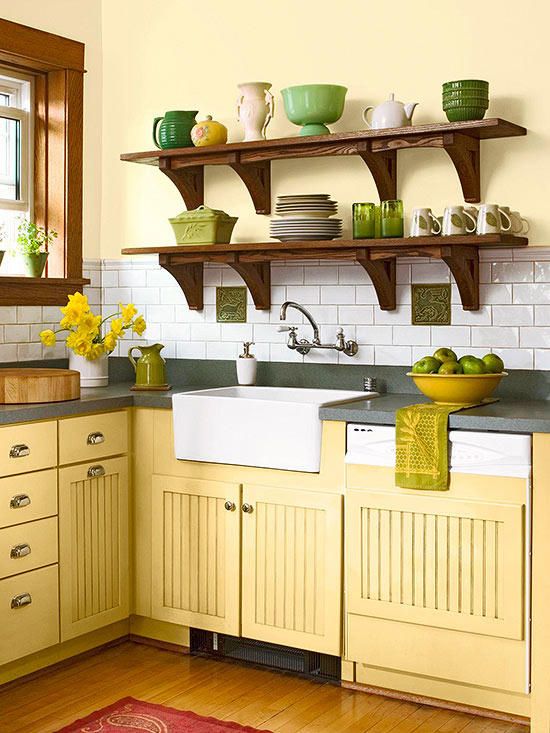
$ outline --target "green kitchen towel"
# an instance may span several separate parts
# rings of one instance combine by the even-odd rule
[[[399,409],[396,413],[396,449],[395,482],[400,488],[446,491],[449,487],[448,440],[448,418],[450,414],[477,405],[440,405],[433,403],[422,403]]]

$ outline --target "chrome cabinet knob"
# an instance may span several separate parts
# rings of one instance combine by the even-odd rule
[[[105,468],[101,465],[90,466],[87,472],[87,476],[90,478],[100,477],[105,475]]]
[[[10,501],[10,509],[16,509],[21,508],[27,506],[31,504],[31,500],[29,496],[25,494],[20,494],[12,497]]]
[[[23,544],[16,545],[11,548],[10,555],[10,559],[19,559],[29,555],[31,553],[31,549],[30,545],[26,543],[21,543]]]
[[[245,513],[251,514],[253,511],[253,507],[251,504],[245,503],[242,506],[242,511]]]
[[[24,593],[14,596],[11,600],[11,608],[14,609],[20,608],[32,604],[32,598],[30,593]]]
[[[105,438],[103,433],[99,432],[93,432],[88,435],[87,440],[87,445],[95,445],[100,444],[105,442]]]
[[[235,511],[236,507],[235,503],[229,500],[226,500],[224,506],[227,511]]]
[[[11,447],[9,454],[9,458],[17,458],[24,457],[30,455],[30,449],[28,445],[24,444],[16,444]]]

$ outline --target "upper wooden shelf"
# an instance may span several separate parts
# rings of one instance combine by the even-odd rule
[[[228,244],[192,246],[169,246],[126,248],[121,253],[128,255],[158,255],[160,265],[172,274],[184,292],[190,309],[203,310],[203,267],[205,262],[228,264],[242,277],[250,291],[257,309],[269,309],[271,305],[270,292],[270,263],[277,260],[308,259],[350,259],[360,264],[371,277],[382,310],[396,309],[396,258],[401,257],[431,257],[443,260],[449,267],[456,281],[465,310],[479,310],[479,250],[485,248],[524,247],[529,243],[526,238],[503,234],[489,235],[460,235],[449,237],[433,236],[409,238],[299,241],[293,242],[236,243]]]
[[[365,162],[372,174],[381,200],[397,198],[397,151],[403,149],[434,147],[444,149],[451,159],[458,175],[465,200],[472,203],[480,202],[480,140],[522,136],[527,132],[525,128],[502,119],[494,118],[454,123],[439,123],[381,130],[365,130],[318,136],[283,138],[196,148],[191,147],[122,154],[120,160],[158,166],[176,185],[188,209],[193,209],[204,203],[204,165],[228,165],[240,176],[249,191],[257,213],[266,214],[271,213],[271,160],[338,155],[357,155]]]

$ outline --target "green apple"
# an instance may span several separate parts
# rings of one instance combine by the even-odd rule
[[[454,351],[448,348],[439,348],[433,355],[433,357],[444,363],[448,361],[457,362],[457,356]]]
[[[460,360],[461,365],[463,369],[464,374],[477,374],[475,375],[483,374],[487,372],[485,365],[482,359],[480,359],[474,356],[469,356]]]
[[[461,357],[458,360],[460,364],[463,364],[464,361],[472,359],[473,359],[477,358],[472,355],[468,354]]]
[[[504,362],[497,354],[489,353],[482,357],[482,359],[486,368],[487,372],[496,374],[504,372]]]
[[[426,356],[414,363],[412,367],[412,372],[420,374],[429,374],[438,372],[442,362],[438,359],[430,356]]]
[[[456,361],[452,361],[448,360],[448,361],[443,362],[441,366],[438,371],[439,374],[463,374],[463,368],[461,364]]]

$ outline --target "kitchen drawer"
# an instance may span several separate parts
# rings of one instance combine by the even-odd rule
[[[47,422],[10,425],[0,428],[0,476],[8,476],[57,466],[57,424],[54,420]]]
[[[57,563],[58,559],[57,517],[52,517],[34,522],[18,525],[0,530],[0,579],[37,568]]]
[[[119,411],[66,419],[59,422],[59,436],[60,454],[59,461],[61,465],[94,460],[102,457],[126,453],[128,446],[128,427],[126,411]]]
[[[59,643],[58,569],[57,564],[44,568],[5,579],[0,581],[0,665]]]
[[[0,479],[0,529],[11,526],[43,518],[57,514],[57,469],[50,469],[43,471]]]

